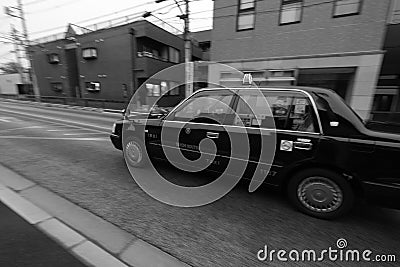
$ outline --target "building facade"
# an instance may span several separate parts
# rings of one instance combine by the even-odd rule
[[[70,25],[63,39],[38,44],[32,47],[33,61],[41,96],[60,97],[67,97],[79,99],[128,101],[133,94],[145,81],[156,73],[164,69],[175,65],[184,62],[184,40],[177,36],[144,20],[114,27],[78,34],[74,28]],[[169,82],[153,79],[150,84],[146,85],[147,91],[141,91],[139,99],[142,104],[150,104],[161,95],[161,90],[168,90],[173,84]],[[180,101],[184,96],[184,90],[178,88],[168,94],[168,103],[174,104]],[[192,46],[192,60],[198,60],[202,58],[202,51],[198,46]]]
[[[271,0],[267,1],[241,0],[234,2],[227,0],[214,0],[214,22],[212,35],[211,60],[226,64],[246,73],[252,73],[255,81],[259,86],[287,84],[324,87],[335,90],[365,120],[369,115],[384,53],[383,46],[391,0],[385,0]],[[224,85],[232,85],[238,82],[223,71],[210,69],[209,75],[212,82]]]
[[[375,94],[371,115],[371,119],[375,121],[400,123],[400,0],[393,0],[389,15],[385,41],[383,47],[385,53],[380,74],[378,83]]]
[[[27,73],[23,73],[22,76],[18,73],[13,73],[11,74],[0,74],[0,95],[7,96],[16,96],[29,94],[34,92],[33,91],[32,86],[23,82],[26,80],[30,77]]]

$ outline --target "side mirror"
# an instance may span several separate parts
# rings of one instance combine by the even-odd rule
[[[169,111],[163,108],[154,108],[156,109],[151,109],[149,115],[152,117],[160,118],[166,116],[169,112]]]

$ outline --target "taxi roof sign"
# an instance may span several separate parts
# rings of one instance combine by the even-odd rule
[[[251,74],[249,73],[245,73],[243,77],[242,84],[245,85],[252,85],[253,82],[253,78]]]

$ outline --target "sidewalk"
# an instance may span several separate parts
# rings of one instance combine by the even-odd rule
[[[80,266],[111,267],[190,267],[188,265],[167,253],[108,222],[101,218],[16,173],[0,164],[0,266],[39,266],[43,267],[64,266]]]
[[[43,266],[76,267],[86,266],[69,253],[58,244],[43,233],[20,217],[5,205],[0,202],[0,266],[25,266],[36,267]]]

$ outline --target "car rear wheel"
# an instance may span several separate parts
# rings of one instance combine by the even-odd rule
[[[123,149],[124,157],[128,165],[137,168],[143,167],[147,165],[148,163],[148,159],[145,147],[143,141],[138,138],[134,137],[128,137],[127,140],[124,140],[124,145]]]
[[[308,169],[297,174],[289,181],[287,190],[289,198],[296,208],[307,214],[318,218],[327,219],[332,219],[340,217],[350,210],[354,202],[354,194],[350,184],[340,175],[332,171],[321,169]]]

